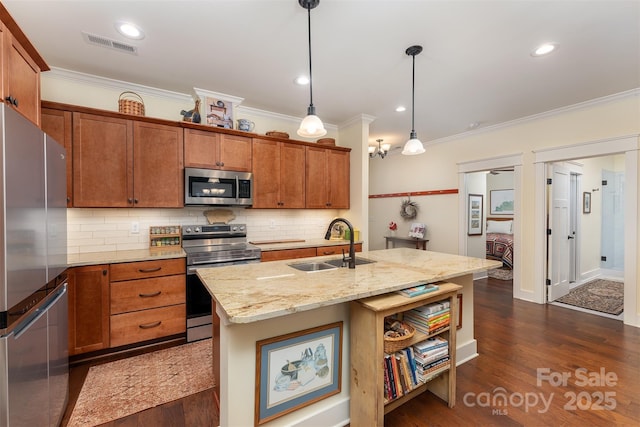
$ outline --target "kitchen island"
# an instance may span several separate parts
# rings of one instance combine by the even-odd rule
[[[349,422],[349,316],[349,302],[367,297],[389,293],[421,283],[431,283],[445,280],[463,286],[462,326],[458,331],[458,360],[463,362],[476,355],[476,344],[473,335],[473,273],[499,267],[500,263],[495,261],[406,248],[361,252],[356,257],[376,262],[359,265],[354,269],[342,268],[312,272],[305,272],[292,268],[289,264],[340,258],[335,256],[241,265],[211,269],[198,269],[197,273],[213,297],[219,324],[214,325],[214,368],[220,407],[220,426],[248,426],[254,423],[256,380],[256,345],[258,341],[336,322],[343,322],[341,388],[339,393],[273,420],[267,425],[343,425]]]

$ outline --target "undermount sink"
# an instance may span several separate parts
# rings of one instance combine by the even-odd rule
[[[341,258],[337,258],[339,259],[336,259],[325,261],[326,264],[329,264],[336,267],[346,267],[348,266],[348,262],[344,262],[344,266],[343,264],[343,260]],[[374,263],[377,261],[367,259],[365,258],[360,258],[356,256],[356,263],[355,261],[356,266],[364,264]]]
[[[336,269],[337,266],[322,262],[306,262],[302,263],[289,264],[289,266],[301,271],[310,272],[321,271],[325,270]]]

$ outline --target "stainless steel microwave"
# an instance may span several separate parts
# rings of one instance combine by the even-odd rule
[[[194,168],[185,168],[185,205],[209,205],[232,206],[251,206],[253,202],[252,198],[253,192],[252,173],[248,172],[241,172]]]

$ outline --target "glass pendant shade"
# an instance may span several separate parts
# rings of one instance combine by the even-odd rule
[[[314,111],[310,108],[306,117],[302,121],[298,130],[297,129],[297,134],[302,137],[312,138],[325,136],[327,132],[320,118],[316,115]]]
[[[425,149],[422,143],[418,138],[414,136],[405,143],[402,153],[404,155],[416,155],[424,153]]]

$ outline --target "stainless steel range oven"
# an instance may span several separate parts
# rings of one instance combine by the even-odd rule
[[[246,230],[246,224],[213,224],[211,225],[187,225],[182,227],[182,245],[186,253],[187,269],[186,299],[187,321],[187,341],[191,342],[212,336],[212,298],[196,274],[196,269],[260,262],[261,251],[259,247],[247,243]]]

